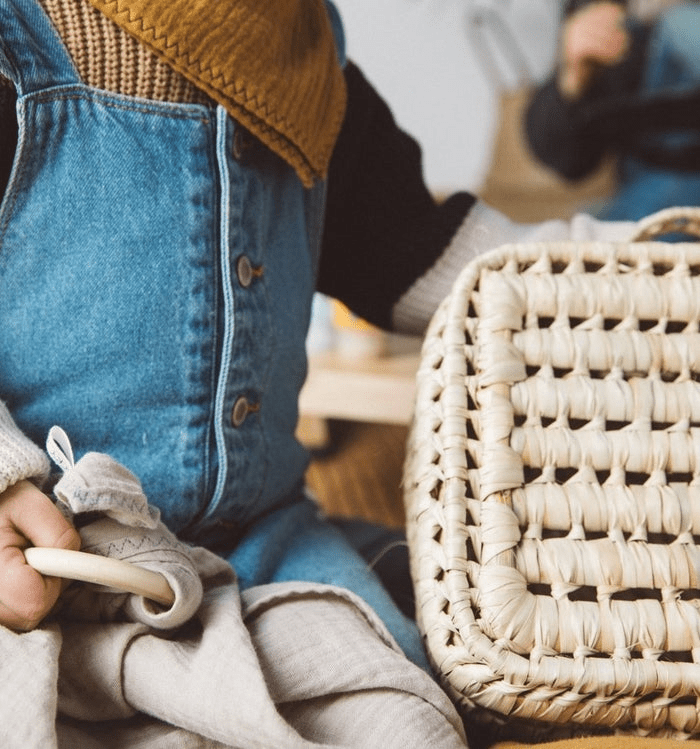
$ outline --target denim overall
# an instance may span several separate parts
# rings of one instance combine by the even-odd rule
[[[415,625],[402,615],[344,534],[321,518],[302,490],[307,454],[294,438],[298,395],[306,373],[305,345],[323,218],[324,184],[305,190],[291,168],[242,129],[222,107],[141,100],[84,86],[61,40],[37,0],[2,0],[0,7],[0,70],[17,88],[19,137],[14,166],[0,211],[0,393],[21,429],[41,445],[53,423],[65,428],[78,455],[90,450],[108,453],[135,473],[167,525],[186,539],[215,549],[234,564],[242,587],[294,578],[349,586],[372,604],[409,656],[424,665],[424,656]]]
[[[653,99],[655,94],[680,93],[700,87],[700,7],[696,5],[680,5],[661,14],[651,34],[640,94]],[[626,157],[620,163],[620,189],[597,216],[603,220],[637,220],[658,210],[673,206],[700,206],[700,176],[697,172],[673,170],[652,165],[638,158]],[[674,148],[687,146],[700,147],[700,134],[696,131],[678,131],[649,136],[650,144]]]

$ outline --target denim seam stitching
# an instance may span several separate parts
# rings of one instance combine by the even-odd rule
[[[209,118],[186,110],[182,107],[174,112],[172,103],[164,102],[164,107],[158,107],[144,98],[143,103],[134,101],[130,104],[115,99],[113,94],[107,95],[100,95],[100,91],[86,86],[84,90],[75,90],[71,93],[62,93],[56,90],[47,90],[26,94],[24,98],[31,99],[39,103],[80,100],[98,103],[117,110],[155,115],[172,119],[183,120],[198,120],[204,124],[209,124]]]
[[[218,458],[218,474],[213,496],[206,514],[209,517],[220,503],[227,477],[226,442],[223,427],[223,416],[234,333],[233,327],[234,323],[233,309],[234,301],[230,263],[229,264],[230,177],[226,146],[227,124],[228,114],[220,105],[217,109],[217,122],[216,149],[221,189],[220,204],[220,256],[219,260],[224,304],[224,328],[221,352],[221,358],[215,405],[215,435]]]

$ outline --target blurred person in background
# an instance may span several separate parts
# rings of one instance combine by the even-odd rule
[[[553,75],[537,89],[525,114],[526,138],[536,157],[564,178],[575,181],[591,174],[609,154],[617,157],[619,187],[597,212],[598,217],[609,220],[636,220],[664,207],[700,204],[700,4],[680,2],[653,15],[643,2],[638,15],[630,4],[616,0],[571,0],[566,4],[557,65]]]

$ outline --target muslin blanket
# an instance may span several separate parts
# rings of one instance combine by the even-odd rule
[[[306,583],[283,583],[239,591],[234,572],[226,562],[204,549],[183,544],[161,524],[158,513],[149,506],[137,478],[107,456],[90,453],[74,464],[64,435],[53,430],[48,444],[66,472],[54,489],[59,504],[80,529],[84,551],[125,559],[165,574],[175,594],[175,603],[167,611],[141,597],[74,582],[63,593],[58,607],[40,628],[22,635],[0,627],[0,745],[5,749],[160,749],[217,749],[221,747],[289,749],[316,747],[449,748],[466,746],[462,725],[450,701],[429,675],[406,659],[374,612],[356,595],[340,588]]]

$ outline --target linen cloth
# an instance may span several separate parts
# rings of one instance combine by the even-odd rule
[[[0,744],[7,749],[69,749],[171,747],[212,749],[222,747],[305,749],[309,747],[465,747],[462,724],[450,701],[429,675],[406,659],[378,617],[360,598],[341,588],[311,583],[283,583],[253,587],[240,594],[232,567],[208,550],[183,544],[165,528],[144,497],[137,479],[109,457],[92,452],[74,464],[64,436],[53,430],[48,449],[67,471],[54,489],[60,506],[76,523],[89,551],[133,561],[165,574],[177,598],[167,612],[141,598],[82,583],[71,583],[50,621],[32,632],[19,634],[0,627]]]

